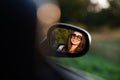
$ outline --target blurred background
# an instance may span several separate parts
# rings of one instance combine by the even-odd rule
[[[61,15],[60,22],[69,23],[74,25],[79,26],[85,29],[90,33],[92,37],[92,41],[91,46],[87,54],[81,57],[73,58],[56,58],[56,62],[57,61],[69,67],[72,67],[78,70],[82,70],[90,73],[94,75],[99,76],[104,79],[107,80],[120,80],[120,0],[58,0],[60,9],[61,11]]]

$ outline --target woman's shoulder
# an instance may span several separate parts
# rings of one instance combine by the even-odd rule
[[[59,44],[57,50],[57,51],[61,51],[63,49],[64,45],[65,44]]]
[[[65,45],[60,45],[58,48],[62,49],[64,46]]]

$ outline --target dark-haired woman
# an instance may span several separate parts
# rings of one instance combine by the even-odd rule
[[[83,34],[77,31],[75,31],[71,33],[68,37],[67,41],[65,45],[63,44],[59,45],[59,47],[57,49],[58,52],[68,53],[72,53],[70,54],[75,53],[80,53],[83,49],[85,43],[84,36],[82,35]]]

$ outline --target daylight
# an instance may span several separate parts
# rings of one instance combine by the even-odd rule
[[[90,0],[91,3],[95,5],[94,8],[94,11],[99,12],[103,9],[106,9],[110,7],[110,5],[108,1],[109,0]],[[93,7],[91,8],[89,9],[93,9]]]

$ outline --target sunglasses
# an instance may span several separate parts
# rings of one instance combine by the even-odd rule
[[[82,36],[81,35],[71,34],[71,37],[74,38],[75,38],[76,36],[77,40],[82,40]]]

